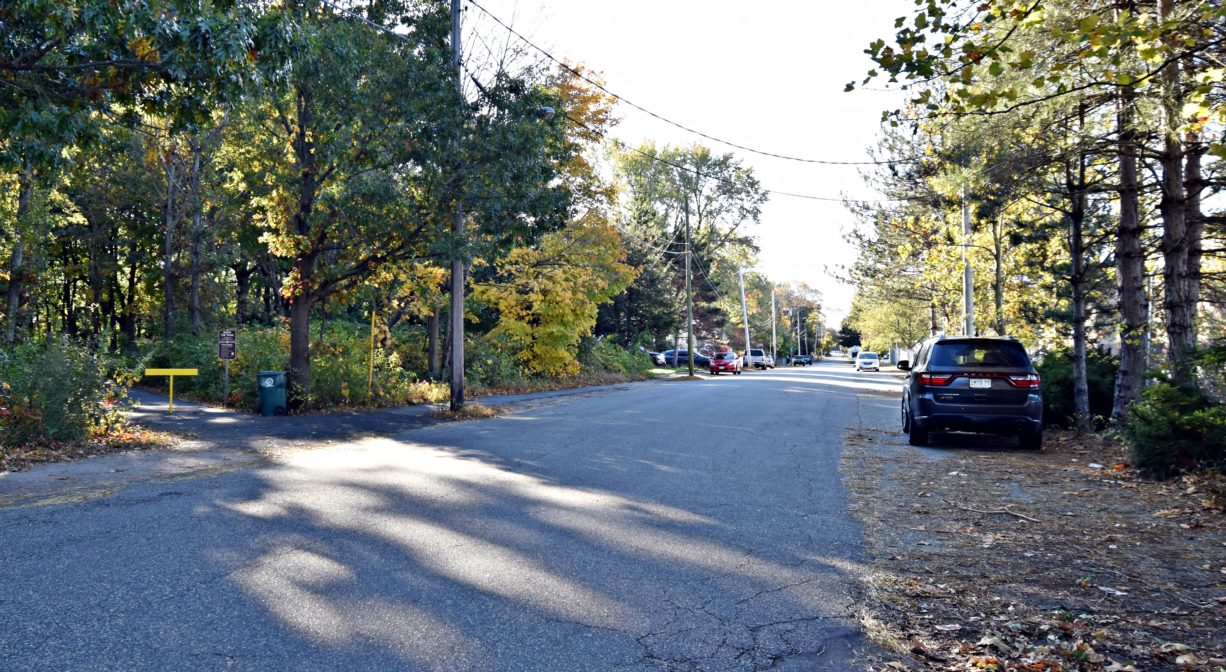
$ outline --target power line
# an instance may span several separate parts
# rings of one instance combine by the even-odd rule
[[[655,154],[630,145],[599,130],[565,113],[565,118],[571,122],[584,128],[618,146],[619,148],[637,153],[652,161],[664,164],[702,178],[709,179],[734,186],[733,180],[704,172],[669,160]],[[848,203],[870,203],[893,202],[899,199],[849,199],[833,197],[811,195],[767,189],[762,189],[763,193],[809,200]]]
[[[698,269],[702,274],[707,284],[716,294],[721,302],[725,300],[725,298],[722,293],[715,285],[711,279],[708,272],[703,267],[700,260],[696,257],[693,257],[693,262],[698,268]],[[689,252],[687,249],[687,255]]]
[[[473,0],[466,0],[471,4],[515,36],[547,58],[572,74],[617,100],[654,118],[687,132],[727,146],[758,155],[785,160],[810,164],[843,166],[854,165],[883,165],[912,162],[916,159],[881,161],[840,161],[816,159],[786,155],[757,149],[719,138],[674,121],[633,102],[610,90],[599,82],[592,79],[537,45],[479,4]]]
[[[582,127],[626,150],[633,151],[649,159],[690,173],[696,176],[729,184],[734,184],[729,179],[704,173],[695,169],[668,160],[629,145],[594,128],[568,114],[563,114],[569,121]],[[643,109],[610,91],[537,46],[475,2],[468,0],[472,4],[524,42],[567,70],[613,97],[639,109]],[[803,194],[783,191],[764,189],[763,193],[807,200],[847,203],[871,203],[890,202],[898,199],[851,199]],[[400,39],[405,39],[406,36],[334,3],[330,0],[320,0],[323,4],[347,16],[375,29]],[[811,163],[823,163],[831,165],[880,165],[898,162],[890,161],[858,162],[837,162],[812,160]],[[756,153],[762,153],[714,138],[695,131],[690,131],[718,142]],[[689,131],[686,127],[674,123],[679,127]],[[644,111],[654,116],[658,116],[645,109]]]
[[[632,238],[648,249],[667,255],[676,255],[685,254],[682,252],[668,251],[667,246],[672,244],[677,238],[675,233],[672,240],[665,244],[665,247],[660,247],[649,242],[648,239],[638,234],[615,223],[614,226],[621,233]]]

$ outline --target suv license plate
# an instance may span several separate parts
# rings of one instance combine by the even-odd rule
[[[969,388],[991,388],[992,382],[990,378],[971,378],[969,381]]]

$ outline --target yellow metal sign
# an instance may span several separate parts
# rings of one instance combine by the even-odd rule
[[[174,376],[198,376],[198,369],[192,368],[151,368],[145,370],[145,376],[169,376],[169,391],[168,414],[173,413]]]

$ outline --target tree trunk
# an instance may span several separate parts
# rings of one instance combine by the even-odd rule
[[[1086,252],[1084,238],[1084,229],[1086,213],[1086,193],[1088,188],[1086,170],[1086,154],[1084,150],[1079,152],[1075,169],[1066,166],[1066,190],[1070,197],[1069,220],[1069,245],[1071,264],[1070,282],[1072,293],[1073,350],[1072,361],[1074,412],[1074,420],[1076,431],[1083,432],[1090,430],[1090,409],[1087,368],[1087,289]],[[1078,135],[1083,134],[1086,107],[1083,103],[1079,109]]]
[[[124,339],[127,344],[134,344],[138,335],[138,322],[136,312],[136,302],[139,273],[138,268],[138,246],[134,236],[130,236],[128,242],[126,260],[128,272],[127,283],[127,290],[123,300],[123,310],[120,320],[121,330],[124,335]]]
[[[1202,168],[1202,158],[1206,148],[1198,134],[1190,134],[1185,144],[1186,158],[1185,183],[1186,205],[1186,219],[1188,243],[1188,256],[1186,272],[1186,294],[1193,313],[1191,338],[1194,345],[1197,341],[1195,318],[1195,312],[1200,302],[1202,276],[1201,275],[1203,254],[1204,216],[1201,207],[1201,198],[1205,186]]]
[[[293,261],[291,295],[283,297],[290,303],[291,346],[290,399],[291,407],[300,408],[305,400],[301,395],[309,392],[311,379],[309,348],[309,331],[311,306],[323,297],[316,293],[315,262],[319,253],[319,249],[313,245],[310,249],[299,251]],[[319,185],[318,168],[312,135],[315,131],[313,91],[303,81],[296,86],[297,122],[292,141],[298,174],[297,203],[291,225],[295,233],[305,239],[311,232],[311,219]]]
[[[444,332],[442,360],[442,372],[447,372],[449,376],[452,359],[452,353],[451,340],[452,336],[451,323],[450,319],[443,319],[443,324],[447,326]],[[440,309],[439,314],[444,318],[448,315],[447,310]]]
[[[173,322],[175,310],[174,279],[175,230],[178,220],[176,213],[176,193],[178,189],[177,165],[175,157],[168,151],[164,161],[164,169],[166,177],[166,190],[163,217],[163,289],[164,293],[163,318],[163,334],[166,339],[171,339],[174,334]]]
[[[1174,380],[1187,384],[1191,382],[1192,375],[1187,365],[1190,356],[1195,347],[1195,335],[1193,324],[1195,305],[1189,293],[1188,278],[1189,237],[1184,176],[1184,155],[1183,140],[1179,130],[1182,112],[1181,65],[1178,60],[1172,60],[1162,70],[1164,122],[1163,135],[1163,150],[1160,155],[1162,196],[1159,206],[1163,222],[1162,251],[1163,255],[1164,307],[1168,345],[1168,359]],[[1175,0],[1158,0],[1159,20],[1168,19],[1174,10]]]
[[[1118,129],[1120,215],[1117,230],[1115,257],[1118,285],[1118,305],[1121,319],[1120,332],[1120,363],[1117,375],[1112,413],[1112,420],[1118,423],[1125,418],[1128,408],[1140,390],[1146,370],[1145,354],[1143,341],[1147,327],[1148,301],[1144,285],[1145,271],[1139,205],[1139,187],[1137,173],[1137,141],[1133,126],[1134,101],[1135,93],[1132,87],[1122,87],[1119,93],[1117,121]]]
[[[278,272],[278,265],[276,260],[269,252],[260,265],[261,271],[267,283],[264,301],[266,318],[270,323],[274,314],[282,314],[285,308],[285,300],[281,292],[281,283]]]
[[[96,222],[97,218],[86,215],[86,220],[89,227],[88,252],[88,268],[87,272],[90,291],[90,304],[89,308],[90,330],[91,336],[96,337],[102,333],[103,317],[102,311],[104,283],[101,258],[105,251],[104,241],[106,237],[104,227]]]
[[[429,373],[432,377],[437,377],[441,374],[440,340],[441,309],[436,309],[427,319],[428,350],[427,351],[427,366]]]
[[[1089,430],[1090,411],[1087,368],[1086,299],[1086,282],[1084,232],[1085,204],[1084,153],[1080,162],[1080,179],[1072,193],[1072,206],[1070,210],[1070,256],[1072,265],[1070,281],[1072,292],[1073,351],[1072,360],[1074,411],[1075,428],[1082,432]]]
[[[250,279],[253,274],[253,268],[243,263],[238,263],[231,267],[235,274],[236,289],[235,287],[236,307],[235,320],[236,326],[241,326],[248,321],[249,310],[248,306],[250,289]]]
[[[296,410],[301,408],[311,387],[311,376],[309,340],[310,315],[314,299],[309,295],[292,298],[290,302],[290,360],[289,383],[292,387],[289,391],[291,404]]]
[[[19,181],[19,197],[14,234],[14,242],[9,261],[9,281],[7,290],[5,336],[5,342],[13,343],[16,338],[24,276],[24,235],[23,228],[30,210],[34,187],[33,170],[28,160],[23,166]]]
[[[935,337],[939,331],[938,327],[936,301],[935,292],[930,296],[929,303],[929,336]]]
[[[190,239],[190,278],[189,301],[189,324],[193,335],[199,335],[202,324],[200,291],[202,268],[202,249],[203,227],[202,223],[203,207],[201,175],[203,156],[203,148],[198,138],[193,138],[191,149],[192,164],[189,179],[189,192],[191,200],[192,216]]]
[[[1003,336],[1007,334],[1007,330],[1003,307],[1004,289],[1003,254],[1003,231],[999,217],[994,217],[992,225],[992,230],[994,246],[994,271],[993,290],[994,294],[995,326],[998,335]]]

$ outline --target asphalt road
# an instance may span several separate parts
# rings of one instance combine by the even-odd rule
[[[358,437],[217,476],[157,480],[77,503],[0,508],[0,670],[854,670],[854,651],[868,646],[854,619],[864,558],[857,526],[847,512],[838,462],[844,428],[859,425],[894,427],[897,379],[886,373],[857,373],[838,361],[693,381],[656,382],[520,404],[506,417]]]

